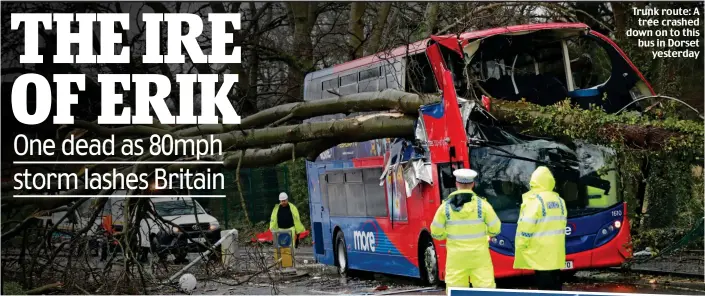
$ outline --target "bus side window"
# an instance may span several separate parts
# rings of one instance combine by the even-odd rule
[[[363,180],[362,179],[362,174],[361,170],[349,170],[345,172],[345,199],[347,203],[347,212],[348,216],[363,217],[367,215],[366,210],[366,204]]]
[[[358,93],[358,73],[354,73],[352,74],[346,75],[339,78],[340,82],[340,85],[338,93],[341,95],[346,95],[351,94]]]
[[[344,172],[329,172],[327,175],[327,186],[330,216],[347,216],[348,212],[344,180]]]
[[[359,92],[376,91],[380,90],[379,87],[379,82],[377,78],[380,77],[380,67],[376,67],[359,72]]]
[[[401,79],[400,73],[402,69],[402,66],[400,62],[396,61],[397,62],[389,62],[384,65],[385,70],[385,74],[387,82],[387,88],[396,89],[402,89],[403,83]]]
[[[372,217],[384,217],[388,215],[384,187],[379,186],[379,179],[382,173],[382,168],[371,168],[362,170],[365,195],[367,210],[367,216]]]
[[[413,91],[423,93],[436,93],[438,90],[430,62],[429,62],[425,52],[423,52],[409,57],[407,60],[407,76],[408,78],[406,87],[407,91]]]

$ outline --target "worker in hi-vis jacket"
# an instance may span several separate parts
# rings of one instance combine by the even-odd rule
[[[298,210],[294,205],[288,202],[288,195],[283,191],[279,196],[279,203],[274,208],[270,220],[270,230],[273,232],[279,230],[295,230],[292,234],[295,242],[294,246],[298,248],[298,234],[304,232],[305,228],[301,222]]]

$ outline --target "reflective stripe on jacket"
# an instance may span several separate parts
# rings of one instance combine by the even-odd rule
[[[445,274],[447,287],[468,287],[468,277],[473,278],[472,286],[476,288],[495,288],[493,265],[489,250],[488,235],[495,236],[500,233],[501,222],[491,206],[485,199],[478,196],[471,190],[459,190],[452,193],[447,200],[443,202],[437,211],[431,226],[431,233],[434,238],[441,240],[446,240],[447,253]]]
[[[554,191],[555,181],[550,171],[545,167],[540,167],[532,174],[530,183],[531,189],[522,196],[523,201],[517,226],[515,246],[516,247],[514,269],[549,270],[565,269],[565,232],[567,221],[567,211],[564,200]]]
[[[447,200],[443,202],[437,211],[431,226],[431,233],[434,238],[440,240],[447,240],[446,245],[449,251],[452,249],[467,251],[488,248],[488,236],[497,236],[500,232],[501,226],[501,222],[494,211],[492,207],[485,199],[478,196],[471,190],[459,190],[452,193]]]
[[[296,207],[292,203],[288,203],[289,208],[290,207],[293,218],[294,223],[294,227],[296,234],[301,233],[305,231],[305,229],[300,219],[299,213]],[[274,208],[270,218],[270,225],[269,229],[272,231],[279,229],[277,222],[277,216],[280,205],[281,204],[277,204]]]

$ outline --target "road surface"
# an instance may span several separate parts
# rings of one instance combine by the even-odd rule
[[[338,275],[334,267],[314,264],[312,249],[308,247],[302,247],[296,251],[296,258],[299,274],[307,273],[307,275],[296,277],[282,277],[263,275],[255,277],[243,284],[234,286],[235,280],[214,282],[200,281],[194,294],[270,294],[293,295],[311,294],[318,295],[338,295],[342,294],[351,295],[395,295],[445,295],[444,289],[440,287],[423,287],[417,280],[409,278],[378,274],[365,274],[363,278],[344,278]],[[565,284],[564,290],[577,291],[664,294],[689,295],[705,295],[705,284],[702,277],[696,279],[658,275],[648,275],[606,270],[604,271],[580,271],[575,277]],[[515,289],[531,289],[533,278],[523,277],[497,280],[498,288]],[[159,291],[166,294],[171,291]],[[273,254],[268,250],[265,254]]]
[[[374,295],[392,295],[396,294],[411,295],[445,295],[443,287],[423,287],[418,280],[404,277],[368,273],[362,278],[344,278],[339,275],[334,267],[314,263],[312,247],[302,247],[296,250],[296,262],[300,276],[296,277],[283,277],[271,270],[252,277],[252,272],[245,272],[241,269],[258,270],[252,262],[256,257],[252,250],[245,247],[240,247],[237,268],[238,272],[223,272],[218,276],[204,274],[207,266],[212,269],[215,265],[199,263],[186,272],[193,273],[199,279],[197,289],[191,294],[202,295],[212,294],[301,295]],[[660,274],[629,273],[622,270],[603,270],[601,271],[582,271],[564,285],[564,290],[581,291],[635,293],[688,295],[705,295],[705,284],[702,276],[694,277],[672,276]],[[703,260],[660,260],[644,265],[650,270],[669,270],[677,266],[682,270],[702,275]],[[532,285],[532,278],[523,278],[497,279],[497,288],[516,289],[530,289]],[[149,294],[183,294],[176,285],[149,288]],[[164,279],[180,270],[184,265],[167,263],[166,270],[161,270],[159,277]],[[273,250],[267,247],[260,255],[269,262],[260,263],[270,265],[273,261]],[[103,265],[96,256],[90,265],[100,269]],[[187,257],[192,260],[198,257],[198,253],[192,253]],[[3,258],[14,256],[3,252]],[[64,258],[57,258],[58,263]],[[151,268],[145,268],[148,273]]]

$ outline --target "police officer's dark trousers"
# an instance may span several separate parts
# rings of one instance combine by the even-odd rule
[[[560,270],[556,270],[542,271],[536,270],[535,273],[538,289],[543,290],[562,290],[562,286]]]

